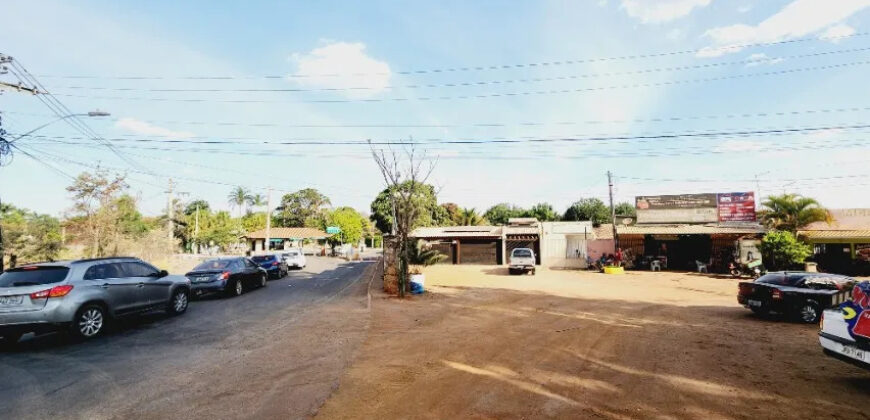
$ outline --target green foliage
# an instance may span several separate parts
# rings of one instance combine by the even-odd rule
[[[262,212],[256,212],[254,213],[249,213],[245,214],[242,218],[242,226],[245,232],[252,232],[266,228],[266,213]]]
[[[191,202],[186,206],[184,210],[184,214],[189,216],[195,213],[198,208],[201,211],[210,211],[210,204],[206,200],[198,199],[200,200],[195,200]]]
[[[78,222],[77,229],[80,234],[79,239],[85,244],[87,254],[93,257],[99,257],[115,254],[119,243],[123,236],[131,233],[123,230],[129,229],[135,232],[141,220],[141,215],[135,209],[135,201],[130,198],[125,198],[123,193],[127,187],[124,176],[118,175],[110,176],[106,171],[98,169],[93,173],[85,172],[81,173],[67,189],[73,196],[74,204],[71,211]],[[123,217],[128,224],[119,223]]]
[[[771,231],[766,234],[762,240],[760,248],[765,264],[772,269],[788,269],[796,266],[802,263],[812,254],[812,250],[811,246],[800,241],[796,237],[793,233],[786,231]]]
[[[615,205],[614,207],[616,215],[621,216],[625,216],[636,217],[636,207],[632,204],[627,202],[623,202]]]
[[[61,226],[59,220],[49,215],[35,213],[24,209],[20,209],[10,205],[3,205],[0,209],[0,224],[3,230],[3,257],[9,257],[10,261],[24,262],[47,261],[56,259],[62,249]]]
[[[526,210],[512,204],[506,203],[500,203],[491,207],[484,213],[483,217],[494,225],[506,225],[510,218],[522,217],[526,214]]]
[[[220,211],[216,213],[208,212],[200,212],[200,233],[197,240],[202,244],[219,246],[224,249],[229,245],[238,241],[237,229],[238,225],[237,221],[233,219],[227,211]]]
[[[248,189],[241,186],[238,186],[229,193],[227,197],[228,202],[231,206],[239,209],[239,216],[241,217],[243,211],[246,204],[250,203],[252,199],[252,195]]]
[[[592,221],[596,226],[610,221],[611,217],[609,208],[600,199],[594,198],[584,198],[575,202],[568,208],[563,217],[563,220],[570,221]]]
[[[141,238],[152,228],[143,219],[142,214],[138,211],[136,201],[133,197],[127,194],[123,194],[112,203],[117,219],[117,226],[121,235],[128,236],[135,238]]]
[[[761,211],[761,220],[768,228],[793,232],[814,222],[826,221],[830,223],[831,219],[830,213],[819,204],[817,200],[795,194],[784,194],[780,195],[771,195],[761,204],[766,208]]]
[[[411,244],[406,247],[409,264],[420,266],[430,266],[438,263],[446,259],[448,257],[432,247],[425,240],[410,240]]]
[[[462,226],[477,226],[484,225],[487,223],[486,219],[482,217],[478,214],[474,208],[463,208],[457,213],[456,217],[453,221],[455,225]]]
[[[411,230],[418,227],[450,224],[448,210],[438,205],[434,187],[428,184],[414,183],[407,181],[399,186],[402,190],[413,194],[412,209],[408,209],[414,216],[411,226]],[[391,198],[396,187],[390,187],[380,192],[371,205],[371,220],[375,223],[375,227],[382,232],[387,233],[391,232],[393,220],[393,202]]]
[[[555,221],[559,220],[559,215],[555,211],[552,205],[548,203],[538,203],[528,210],[523,213],[523,217],[533,217],[542,222],[547,221]]]
[[[341,230],[341,234],[333,236],[329,241],[333,243],[342,242],[352,244],[357,244],[367,233],[367,220],[351,207],[340,207],[332,211],[327,212],[322,220],[322,224],[316,227],[325,230],[327,226],[338,226]]]
[[[459,216],[460,211],[460,207],[455,203],[442,203],[440,206],[445,210],[448,222],[452,222],[456,220]],[[438,224],[443,226],[444,224]]]
[[[301,227],[310,225],[309,219],[314,218],[322,219],[321,214],[325,208],[331,204],[330,199],[315,189],[307,188],[283,196],[280,204],[276,211],[275,219],[279,222],[278,226],[291,227]]]

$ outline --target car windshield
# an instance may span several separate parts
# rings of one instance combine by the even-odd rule
[[[206,261],[196,266],[193,270],[221,270],[229,268],[232,264],[234,260],[227,259],[225,260],[212,260]]]
[[[266,256],[255,256],[251,258],[254,262],[260,263],[270,261],[275,257],[268,255]]]
[[[0,287],[19,287],[57,283],[65,279],[69,271],[68,267],[52,266],[31,266],[11,269],[6,271],[0,275]]]
[[[528,258],[532,257],[532,253],[531,250],[525,249],[517,249],[513,251],[513,257],[524,258]]]

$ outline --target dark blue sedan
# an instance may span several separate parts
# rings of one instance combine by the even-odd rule
[[[284,261],[280,256],[272,254],[267,255],[260,255],[251,257],[252,260],[268,273],[271,278],[280,279],[287,275],[289,269]]]

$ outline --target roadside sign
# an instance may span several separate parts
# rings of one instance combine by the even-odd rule
[[[331,226],[326,228],[326,233],[329,234],[337,234],[341,232],[341,228],[335,226]]]

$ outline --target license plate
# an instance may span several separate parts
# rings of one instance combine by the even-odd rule
[[[5,297],[0,297],[0,306],[12,306],[21,305],[23,302],[23,296],[3,296]]]
[[[849,346],[843,345],[841,352],[842,354],[850,357],[855,359],[870,363],[870,354],[862,350]]]
[[[760,307],[762,306],[762,302],[758,300],[754,300],[750,299],[748,300],[747,301],[747,305],[750,307]]]
[[[198,277],[196,278],[196,282],[208,282],[210,279],[210,277],[206,277],[208,276],[204,277]]]

